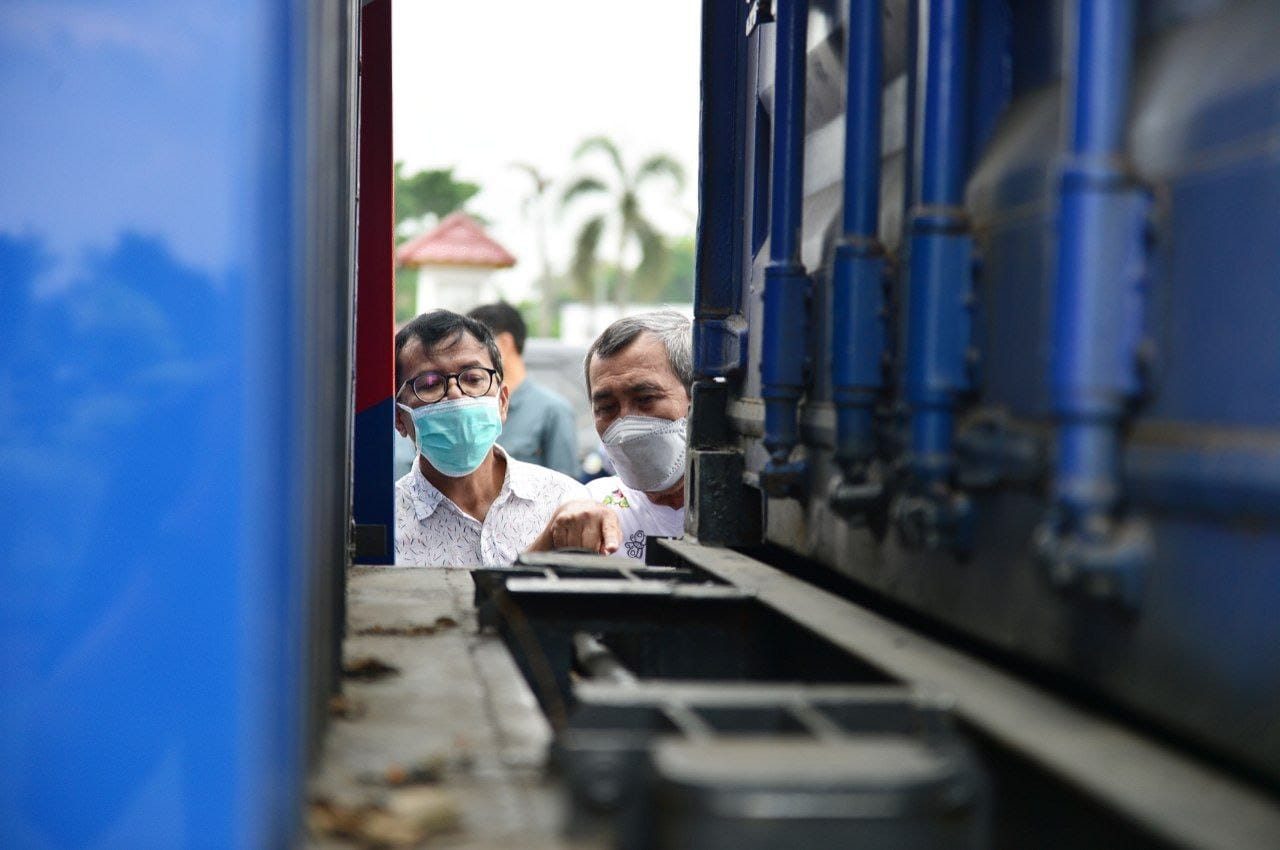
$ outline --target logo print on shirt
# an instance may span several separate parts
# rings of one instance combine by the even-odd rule
[[[628,557],[639,559],[644,557],[646,542],[645,534],[643,530],[637,530],[625,543],[626,550]]]
[[[613,492],[605,495],[602,500],[602,505],[612,505],[619,508],[630,508],[629,502],[626,497],[620,489],[615,489]]]

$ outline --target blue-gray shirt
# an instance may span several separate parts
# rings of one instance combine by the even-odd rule
[[[576,434],[572,409],[564,398],[527,377],[511,395],[507,418],[497,442],[512,456],[519,460],[544,466],[568,475],[576,480],[580,473],[577,455]]]

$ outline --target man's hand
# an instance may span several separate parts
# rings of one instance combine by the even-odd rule
[[[581,549],[602,554],[612,554],[619,548],[621,540],[620,526],[616,515],[612,509],[589,500],[577,500],[563,503],[556,509],[544,530],[527,551],[533,552],[557,549]]]

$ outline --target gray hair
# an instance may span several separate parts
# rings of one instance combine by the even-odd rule
[[[691,321],[675,310],[660,310],[622,318],[609,325],[591,345],[584,362],[584,373],[588,395],[591,391],[590,380],[590,368],[593,357],[609,358],[621,352],[643,333],[652,333],[661,340],[665,348],[671,369],[690,394],[693,380],[692,341]]]

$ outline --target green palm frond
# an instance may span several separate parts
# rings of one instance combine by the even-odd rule
[[[640,200],[633,191],[625,191],[618,200],[617,209],[623,228],[628,232],[635,232],[635,222],[640,216]]]
[[[598,215],[585,222],[575,238],[574,252],[571,264],[571,274],[580,295],[592,296],[592,288],[596,271],[598,247],[606,224],[606,216]]]
[[[607,193],[608,188],[603,181],[591,176],[585,176],[579,178],[567,187],[561,197],[560,204],[562,210],[580,196],[601,193]]]
[[[638,215],[633,223],[634,231],[639,242],[641,250],[641,258],[633,276],[635,291],[634,295],[645,301],[656,300],[660,294],[670,269],[670,249],[664,236],[645,218]]]
[[[561,195],[560,210],[564,211],[576,198],[596,194],[609,205],[591,210],[600,213],[585,223],[578,234],[571,269],[576,288],[594,301],[603,297],[602,289],[613,288],[613,301],[624,307],[634,296],[649,304],[659,299],[668,287],[672,265],[672,251],[665,236],[650,222],[647,199],[637,191],[645,183],[668,178],[676,193],[684,190],[686,171],[674,157],[660,153],[650,156],[633,171],[628,172],[617,144],[608,137],[601,135],[584,139],[573,154],[576,161],[593,154],[609,159],[616,174],[608,174],[603,162],[590,162],[585,176],[580,176]],[[617,235],[617,244],[609,247],[617,252],[611,272],[596,259],[606,232]],[[634,268],[627,258],[632,245],[640,248],[640,261]]]
[[[635,177],[635,184],[639,185],[649,178],[668,177],[672,180],[678,192],[683,190],[686,178],[683,166],[674,158],[665,154],[657,154],[646,159],[638,168]]]
[[[605,136],[601,135],[588,138],[581,142],[572,157],[577,160],[594,151],[601,152],[610,158],[614,165],[619,176],[624,179],[628,176],[622,158],[621,153],[615,142]]]
[[[544,194],[551,184],[551,179],[544,174],[538,167],[530,163],[522,161],[509,162],[509,167],[515,170],[521,171],[529,177],[534,186],[534,193],[538,195]]]

